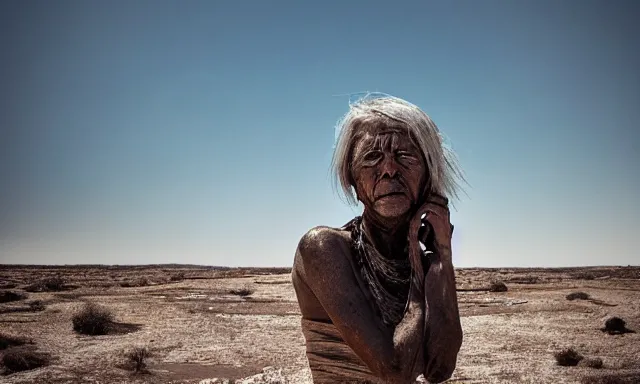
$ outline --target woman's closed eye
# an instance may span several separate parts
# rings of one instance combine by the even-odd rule
[[[364,161],[369,162],[374,162],[382,158],[382,153],[379,151],[372,151],[367,153],[366,153],[363,158]]]
[[[401,160],[416,160],[417,158],[413,153],[406,151],[400,151],[396,152],[396,157]]]

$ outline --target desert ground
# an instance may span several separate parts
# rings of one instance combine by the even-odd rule
[[[0,379],[4,383],[311,383],[300,325],[300,316],[289,269],[224,268],[171,265],[142,266],[0,266],[0,342],[1,366],[11,352],[28,351],[42,357],[42,367],[15,372],[5,366]],[[602,330],[606,320],[614,316],[624,319],[627,329],[640,332],[640,266],[549,269],[457,269],[456,274],[464,340],[451,383],[640,383],[640,333],[626,332],[610,334]],[[85,306],[89,301],[113,314],[112,325],[105,335],[86,335],[75,331],[73,319]],[[558,366],[555,354],[569,347],[585,358],[574,366]],[[148,351],[137,370],[128,354],[135,349]],[[577,292],[581,298],[568,300],[566,296]],[[503,282],[508,290],[500,292],[497,282]]]

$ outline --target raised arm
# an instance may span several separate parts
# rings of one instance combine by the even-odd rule
[[[395,329],[388,328],[373,310],[361,290],[354,275],[349,259],[350,251],[348,243],[339,231],[324,227],[318,227],[308,232],[300,241],[296,255],[296,267],[301,268],[307,284],[311,289],[348,345],[364,362],[376,376],[389,383],[410,383],[421,373],[422,365],[419,360],[423,353],[424,297],[421,289],[414,289],[410,294],[409,305],[404,317]]]
[[[426,306],[425,326],[424,365],[424,376],[432,383],[439,383],[450,378],[456,366],[457,358],[463,337],[458,308],[454,270],[452,263],[451,242],[453,227],[450,222],[449,212],[445,198],[435,196],[420,211],[426,213],[425,220],[429,223],[431,236],[426,242],[433,252],[430,256],[431,261],[425,277],[424,287]]]

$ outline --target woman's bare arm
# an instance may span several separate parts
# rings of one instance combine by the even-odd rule
[[[413,381],[420,372],[416,370],[416,366],[422,367],[421,361],[416,360],[423,354],[424,310],[424,298],[422,289],[413,289],[410,295],[408,308],[402,320],[394,330],[384,325],[378,315],[374,313],[361,290],[354,275],[348,258],[350,250],[348,242],[337,230],[324,227],[318,227],[308,232],[301,240],[296,253],[296,264],[302,267],[305,281],[317,298],[346,342],[376,376],[389,383],[407,383]]]
[[[425,313],[424,377],[432,383],[439,383],[450,378],[456,366],[458,352],[461,346],[463,337],[458,308],[454,269],[452,264],[451,245],[451,238],[453,227],[450,223],[449,211],[447,207],[447,200],[442,197],[440,202],[434,197],[435,203],[427,203],[424,208],[426,215],[425,220],[429,223],[432,235],[429,247],[433,249],[433,254],[429,255],[431,261],[425,277],[424,288],[426,305]]]

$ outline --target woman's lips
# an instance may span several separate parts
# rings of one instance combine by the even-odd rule
[[[405,196],[406,195],[402,192],[392,192],[390,193],[384,194],[378,197],[377,196],[377,200],[383,199],[384,198],[388,198]]]
[[[397,195],[406,195],[406,189],[400,182],[396,181],[390,181],[384,182],[379,184],[375,191],[374,195],[376,199]]]

